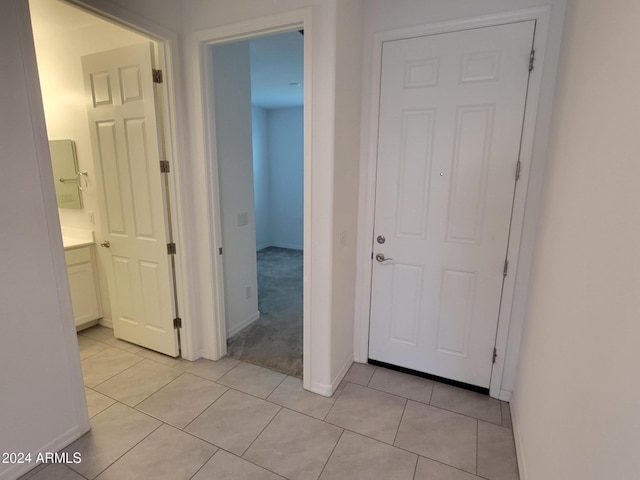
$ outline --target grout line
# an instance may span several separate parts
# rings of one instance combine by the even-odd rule
[[[189,477],[189,480],[193,479],[204,467],[220,450],[220,448],[216,446],[216,448],[207,460],[194,472],[192,476]],[[199,438],[192,435],[195,438]],[[185,433],[189,434],[186,432],[185,432]]]
[[[405,404],[404,404],[402,413],[399,421],[396,430],[393,441],[392,440],[392,445],[395,446],[395,444],[399,430],[403,420],[404,416],[409,400],[405,400]]]
[[[478,469],[479,449],[479,423],[480,422],[476,421],[476,451],[475,472],[473,473],[477,474],[478,473]]]
[[[281,406],[278,411],[276,413],[260,432],[249,445],[243,452],[241,456],[243,458],[246,453],[262,434],[271,424],[275,419],[281,412],[283,409]]]
[[[332,449],[330,454],[327,458],[320,473],[317,478],[320,478],[324,472],[327,466],[339,443],[345,431],[344,429],[343,429],[338,439]]]
[[[415,477],[417,473],[417,467],[421,456],[420,455],[416,455],[416,461],[414,467],[414,472],[412,478],[415,480]]]

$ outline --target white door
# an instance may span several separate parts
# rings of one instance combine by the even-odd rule
[[[369,358],[375,360],[482,387],[489,387],[501,295],[529,73],[529,58],[532,47],[535,21],[510,24],[387,42],[383,44],[372,279]],[[389,259],[374,258],[379,254]]]
[[[152,45],[140,44],[83,57],[82,62],[88,105],[88,113],[94,157],[100,190],[103,236],[98,242],[108,241],[110,259],[106,271],[108,280],[114,333],[117,337],[172,356],[178,355],[177,341],[173,326],[173,311],[160,166],[158,133],[156,121],[154,88],[152,76]]]

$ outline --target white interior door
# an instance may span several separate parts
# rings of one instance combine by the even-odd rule
[[[94,158],[101,193],[103,240],[109,241],[110,260],[107,269],[114,336],[175,357],[178,353],[177,341],[173,326],[173,313],[162,184],[161,180],[158,135],[155,110],[155,99],[152,75],[152,44],[140,44],[82,57],[82,63],[88,102],[88,112]]]
[[[388,42],[383,44],[374,240],[373,253],[390,259],[373,259],[369,358],[482,387],[489,387],[513,200],[535,22],[530,21]]]

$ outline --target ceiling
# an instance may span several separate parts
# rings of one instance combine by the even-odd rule
[[[252,105],[267,109],[290,107],[303,105],[303,54],[304,36],[297,31],[271,35],[250,40],[251,83],[252,97]]]

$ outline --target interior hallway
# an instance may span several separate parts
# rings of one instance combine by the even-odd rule
[[[518,478],[508,404],[482,395],[370,365],[354,364],[332,399],[305,392],[299,379],[226,357],[217,362],[201,359],[193,363],[161,355],[114,338],[111,330],[97,325],[78,335],[92,430],[64,450],[83,454],[81,464],[40,466],[22,478],[34,480],[131,479],[290,479],[445,480],[510,480]]]

